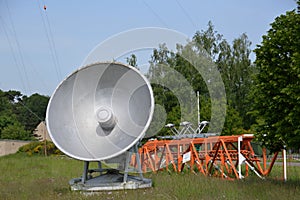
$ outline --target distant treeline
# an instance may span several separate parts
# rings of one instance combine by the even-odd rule
[[[37,125],[41,122],[45,120],[45,115],[49,97],[38,94],[33,94],[30,96],[23,95],[20,91],[16,91],[12,90],[8,91],[4,91],[0,90],[0,139],[5,139],[28,140],[34,140],[33,133]]]

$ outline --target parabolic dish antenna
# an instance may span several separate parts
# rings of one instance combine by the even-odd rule
[[[82,160],[87,162],[92,161],[100,161],[112,159],[117,157],[134,147],[144,136],[146,131],[150,124],[154,109],[154,102],[153,93],[149,82],[138,70],[130,66],[114,62],[104,62],[89,65],[81,68],[70,75],[63,81],[58,86],[51,97],[47,108],[46,119],[47,126],[51,139],[58,148],[67,155],[76,159]]]

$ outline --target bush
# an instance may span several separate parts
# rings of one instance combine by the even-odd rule
[[[63,155],[63,153],[55,146],[53,142],[47,141],[34,141],[19,148],[18,153],[26,153],[26,154],[31,156],[32,155]],[[46,151],[45,149],[46,146]]]

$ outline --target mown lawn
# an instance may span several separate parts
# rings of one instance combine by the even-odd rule
[[[281,179],[281,167],[275,166],[270,178],[262,180],[253,175],[243,180],[229,181],[216,178],[211,178],[189,173],[180,174],[163,172],[156,174],[151,173],[144,176],[152,179],[154,186],[149,189],[110,191],[95,193],[84,194],[80,192],[71,191],[68,184],[69,179],[78,177],[82,174],[83,162],[65,157],[49,157],[33,156],[31,157],[18,154],[0,157],[0,199],[41,199],[45,200],[50,199],[141,199],[236,199],[300,199],[300,167],[288,167],[288,181],[284,183]]]

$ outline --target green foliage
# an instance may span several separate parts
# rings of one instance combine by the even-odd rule
[[[34,155],[63,155],[63,153],[55,146],[53,142],[47,141],[34,141],[19,148],[18,153],[26,153],[26,154],[31,156]]]
[[[135,54],[131,54],[130,57],[127,57],[126,60],[128,64],[129,65],[138,69],[139,69],[137,65],[137,58]]]
[[[28,97],[24,95],[21,100],[22,101],[19,101],[15,107],[16,107],[16,111],[18,115],[18,119],[25,127],[25,129],[31,131],[35,129],[36,127],[40,122],[45,120],[46,112],[47,104],[48,106],[49,97],[41,95],[40,95],[36,93]]]
[[[193,38],[193,40],[195,43],[198,50],[201,51],[202,54],[208,54],[214,60],[219,53],[220,51],[220,46],[219,46],[223,36],[216,31],[215,32],[214,27],[211,21],[209,21],[208,24],[207,30],[203,31],[204,30],[198,31],[196,32]]]
[[[247,35],[244,33],[238,38],[233,40],[233,43],[231,47],[224,39],[219,46],[220,52],[218,58],[216,62],[221,73],[226,89],[226,93],[227,99],[231,107],[237,110],[242,119],[242,123],[244,128],[249,128],[252,122],[247,115],[247,109],[249,106],[249,102],[248,100],[250,91],[253,81],[252,77],[255,71],[255,66],[251,64],[249,57],[251,51],[250,49],[251,43],[248,39]]]
[[[16,115],[14,114],[6,115],[8,114],[0,114],[0,138],[3,139],[7,139],[26,140],[31,140],[33,139],[31,134],[30,131],[26,131],[24,127],[17,119]]]
[[[28,140],[33,140],[32,133],[38,124],[45,119],[46,112],[46,108],[48,103],[49,97],[43,96],[38,94],[34,94],[29,97],[25,96],[20,92],[11,90],[6,92],[0,90],[0,139],[5,139]]]
[[[148,72],[147,77],[151,80],[154,92],[156,104],[158,104],[164,108],[167,114],[166,123],[173,123],[177,125],[182,121],[189,121],[197,125],[197,112],[196,91],[200,91],[200,105],[201,120],[205,120],[209,121],[213,117],[215,118],[209,126],[211,132],[220,132],[217,127],[222,126],[224,115],[220,105],[228,103],[226,120],[224,125],[223,134],[234,134],[250,127],[251,122],[251,118],[246,116],[248,103],[247,100],[252,82],[252,75],[255,70],[249,58],[251,42],[248,39],[246,34],[243,34],[238,38],[234,40],[232,46],[227,43],[223,36],[215,31],[211,22],[209,22],[207,30],[197,31],[192,40],[185,45],[178,44],[176,53],[168,50],[165,44],[161,44],[158,49],[154,49],[150,62],[150,68]],[[218,70],[221,74],[223,80],[218,81],[218,74],[213,73],[213,65],[216,65]],[[222,93],[219,88],[221,88],[224,81],[226,91],[226,95]],[[161,130],[160,135],[171,134],[166,130]],[[228,97],[225,99],[221,96]]]
[[[13,106],[8,97],[6,93],[1,90],[0,91],[0,115],[10,115],[12,112],[12,108]]]
[[[267,34],[263,36],[262,44],[255,49],[256,57],[255,63],[259,72],[256,77],[256,84],[253,93],[254,104],[251,114],[256,117],[257,121],[254,127],[257,132],[257,137],[268,147],[273,151],[279,150],[285,145],[298,148],[300,147],[300,95],[300,25],[300,15],[293,10],[276,18]]]
[[[235,109],[228,105],[227,104],[226,117],[224,127],[222,134],[223,135],[238,135],[246,133],[246,132],[243,128],[242,123],[242,119],[239,114]]]
[[[1,138],[4,139],[24,140],[33,140],[33,139],[32,135],[30,131],[26,131],[22,125],[18,122],[17,121],[12,124],[10,124],[5,127],[1,130]]]

